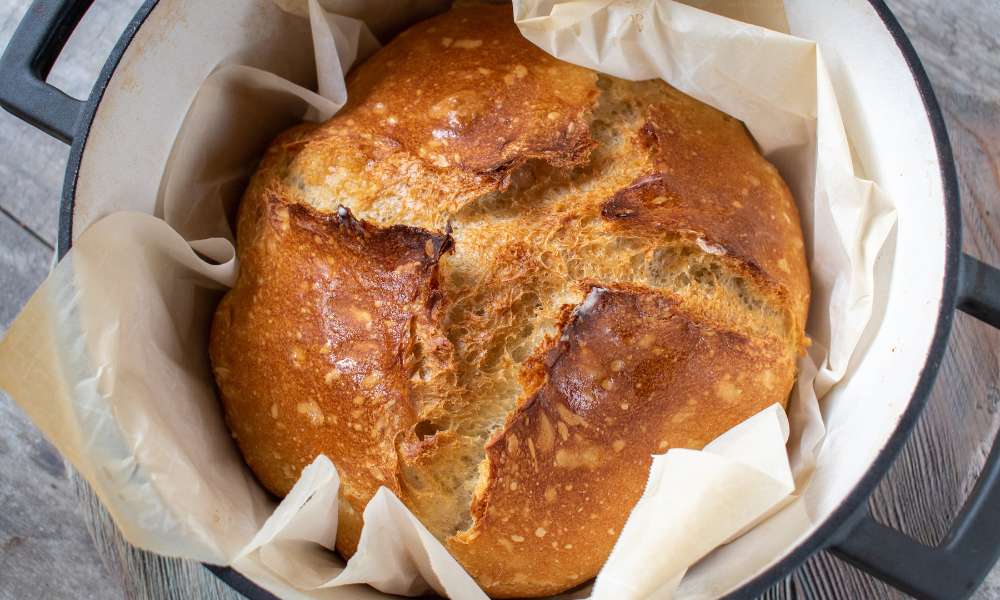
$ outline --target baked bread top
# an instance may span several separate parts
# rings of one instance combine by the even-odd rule
[[[524,40],[513,23],[509,6],[468,6],[416,24],[348,75],[349,103],[331,121],[289,129],[268,149],[241,202],[236,224],[240,277],[217,309],[210,342],[211,359],[230,429],[262,485],[280,497],[292,487],[301,469],[322,452],[337,465],[342,481],[338,550],[349,557],[357,547],[365,504],[381,485],[394,491],[490,594],[497,597],[548,595],[573,587],[596,575],[644,487],[652,455],[673,448],[698,448],[773,402],[785,404],[802,350],[809,286],[798,214],[788,189],[739,122],[657,81],[625,82],[559,61]]]

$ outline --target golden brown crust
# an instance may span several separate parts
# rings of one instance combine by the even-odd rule
[[[420,23],[400,35],[348,75],[349,103],[332,119],[316,130],[308,140],[308,149],[289,166],[288,185],[303,201],[334,210],[333,199],[345,195],[353,197],[356,211],[366,210],[383,223],[405,222],[432,228],[443,228],[448,216],[475,197],[506,187],[510,174],[528,160],[537,159],[565,168],[585,163],[593,145],[586,118],[598,96],[595,73],[557,60],[524,40],[512,22],[510,6],[463,7]]]
[[[303,468],[322,452],[336,461],[342,479],[341,496],[359,514],[380,485],[399,493],[398,468],[394,445],[411,432],[421,406],[409,383],[416,323],[432,326],[437,298],[435,279],[437,261],[450,242],[449,238],[406,226],[380,228],[358,221],[345,209],[328,216],[299,205],[288,205],[267,194],[244,199],[238,222],[240,278],[219,305],[211,332],[210,353],[230,429],[259,480],[274,494],[281,496],[289,491]],[[337,544],[344,552],[353,552],[360,529],[359,517],[347,514]],[[446,339],[439,351],[450,352]],[[351,521],[358,521],[358,531],[352,531]]]
[[[650,107],[638,135],[639,145],[649,153],[651,169],[606,200],[602,208],[602,216],[617,225],[619,231],[631,234],[660,236],[666,233],[675,233],[701,243],[704,247],[741,266],[745,273],[786,298],[797,322],[804,325],[809,297],[809,278],[804,255],[798,211],[786,185],[775,168],[761,156],[739,121],[711,109],[693,110],[687,104],[666,103]]]
[[[625,82],[557,61],[521,38],[506,6],[463,7],[414,26],[348,75],[349,104],[328,123],[291,128],[268,149],[243,199],[238,218],[239,278],[217,311],[209,350],[228,421],[250,466],[270,491],[286,494],[303,466],[323,452],[337,465],[343,485],[337,549],[350,556],[359,541],[364,507],[381,484],[393,491],[493,596],[545,596],[583,583],[599,570],[645,482],[652,454],[674,447],[697,448],[773,402],[785,403],[802,346],[809,290],[799,218],[787,188],[740,123],[658,81]]]
[[[342,116],[355,119],[359,126],[387,130],[408,151],[430,160],[436,167],[457,169],[498,182],[528,159],[541,159],[564,168],[584,163],[592,144],[587,132],[586,114],[597,97],[596,76],[591,71],[562,62],[521,39],[518,31],[511,26],[511,7],[501,5],[456,8],[446,15],[417,23],[349,76],[351,99]],[[409,75],[399,78],[385,78],[385,72],[401,67]],[[388,125],[394,115],[396,124]]]
[[[653,456],[674,447],[700,449],[719,433],[774,403],[784,403],[789,391],[788,384],[778,385],[778,373],[795,367],[776,340],[753,340],[685,314],[669,295],[632,286],[591,287],[586,301],[569,314],[558,338],[532,360],[531,376],[538,386],[486,446],[490,476],[473,506],[475,526],[450,540],[449,548],[493,597],[514,597],[554,594],[595,576],[606,559],[632,507],[641,495]]]

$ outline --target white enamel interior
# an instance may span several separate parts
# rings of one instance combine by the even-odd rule
[[[859,175],[876,181],[895,202],[899,221],[877,263],[877,292],[873,321],[852,361],[848,375],[823,401],[822,407],[828,432],[814,477],[803,495],[765,523],[696,565],[682,586],[711,580],[712,596],[728,593],[776,563],[807,538],[839,506],[869,468],[895,430],[914,393],[934,335],[942,296],[946,246],[946,216],[940,166],[928,117],[912,75],[896,43],[867,0],[839,0],[833,1],[785,0],[791,34],[818,41],[833,82]],[[712,567],[725,563],[725,575]]]
[[[877,181],[894,200],[899,211],[898,228],[883,253],[876,313],[879,327],[873,327],[853,363],[853,372],[825,399],[824,410],[829,432],[815,478],[803,496],[769,521],[699,564],[689,578],[703,579],[719,561],[726,561],[728,576],[712,573],[714,595],[729,592],[781,559],[821,523],[859,481],[890,436],[911,399],[931,343],[941,300],[946,247],[944,202],[939,164],[927,115],[913,79],[896,44],[866,0],[786,0],[791,33],[819,41],[831,75],[861,175]],[[311,86],[312,68],[306,22],[278,11],[269,0],[161,0],[136,34],[109,83],[87,139],[79,172],[73,230],[75,237],[97,219],[122,209],[155,213],[160,179],[175,135],[201,81],[218,64],[227,60],[236,39],[256,39],[253,55],[240,59]],[[276,40],[289,29],[300,33],[304,42],[298,49],[281,46]],[[850,445],[852,453],[837,450]]]

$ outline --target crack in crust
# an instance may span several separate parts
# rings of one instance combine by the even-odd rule
[[[230,429],[261,483],[278,495],[287,493],[302,467],[323,452],[337,464],[342,480],[338,550],[348,557],[356,550],[365,504],[382,484],[394,491],[493,597],[550,595],[576,586],[598,573],[645,482],[651,455],[672,448],[698,448],[748,416],[788,397],[802,346],[809,290],[798,212],[785,184],[759,153],[743,125],[660,82],[625,82],[557,61],[521,38],[505,6],[465,6],[411,27],[348,76],[349,104],[327,124],[298,126],[281,135],[267,151],[243,199],[238,216],[239,278],[216,312],[209,352]]]
[[[565,311],[560,338],[553,338],[522,369],[533,370],[536,387],[486,446],[488,474],[473,502],[474,526],[449,539],[449,548],[478,580],[485,582],[494,596],[521,595],[528,574],[538,594],[553,594],[597,573],[610,552],[630,510],[641,495],[653,455],[672,447],[701,448],[720,432],[787,396],[787,386],[777,384],[777,373],[794,369],[793,361],[777,339],[755,339],[705,323],[685,312],[671,295],[638,286],[589,287],[587,310]]]

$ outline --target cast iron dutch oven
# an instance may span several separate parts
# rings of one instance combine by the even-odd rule
[[[918,249],[907,241],[907,235],[928,220],[930,233],[916,231],[923,247],[935,257],[921,265],[920,273],[929,273],[927,298],[911,298],[906,301],[927,303],[928,318],[908,325],[911,329],[927,328],[926,336],[909,345],[918,356],[902,366],[881,365],[890,374],[901,370],[913,380],[871,452],[872,459],[859,467],[852,488],[808,533],[791,543],[755,575],[728,591],[730,597],[753,597],[784,577],[815,552],[825,548],[854,565],[915,596],[938,599],[965,598],[975,590],[1000,555],[1000,444],[995,444],[978,482],[941,545],[931,548],[874,521],[868,512],[867,500],[905,442],[925,404],[942,359],[956,308],[1000,328],[1000,271],[961,252],[960,209],[956,173],[943,118],[926,75],[915,52],[895,18],[881,0],[836,0],[808,10],[829,10],[829,18],[809,35],[831,50],[834,80],[856,73],[863,79],[869,56],[852,59],[850,50],[837,55],[837,37],[819,39],[840,27],[884,41],[872,44],[890,58],[864,85],[878,85],[878,79],[901,77],[900,103],[911,93],[915,114],[907,115],[914,129],[914,144],[925,143],[933,173],[928,173],[930,204],[919,213],[901,205],[895,271],[906,271],[905,258]],[[95,220],[94,208],[80,205],[81,190],[104,155],[114,156],[113,145],[128,156],[143,153],[142,145],[157,135],[156,124],[166,107],[148,120],[116,131],[115,115],[127,101],[127,92],[137,95],[161,85],[195,85],[204,77],[198,73],[179,84],[195,60],[207,61],[213,58],[175,49],[212,36],[190,37],[202,16],[194,13],[218,10],[241,11],[244,5],[219,0],[207,3],[190,0],[148,0],[135,15],[106,63],[87,101],[73,99],[44,81],[67,39],[91,4],[91,0],[35,0],[0,60],[0,105],[27,122],[72,146],[62,198],[57,252],[61,259],[71,247],[74,227]],[[273,598],[231,569],[209,567],[228,584],[252,599]],[[171,60],[170,52],[177,52],[175,76],[168,79],[163,68],[152,74],[143,61]],[[841,108],[863,113],[863,102],[852,106],[850,97]],[[183,107],[172,107],[175,122],[183,115]],[[892,320],[893,309],[887,308],[883,319]],[[144,107],[156,109],[148,98]],[[909,197],[907,206],[920,204]],[[871,349],[866,360],[876,360]],[[111,169],[129,167],[112,163]]]

